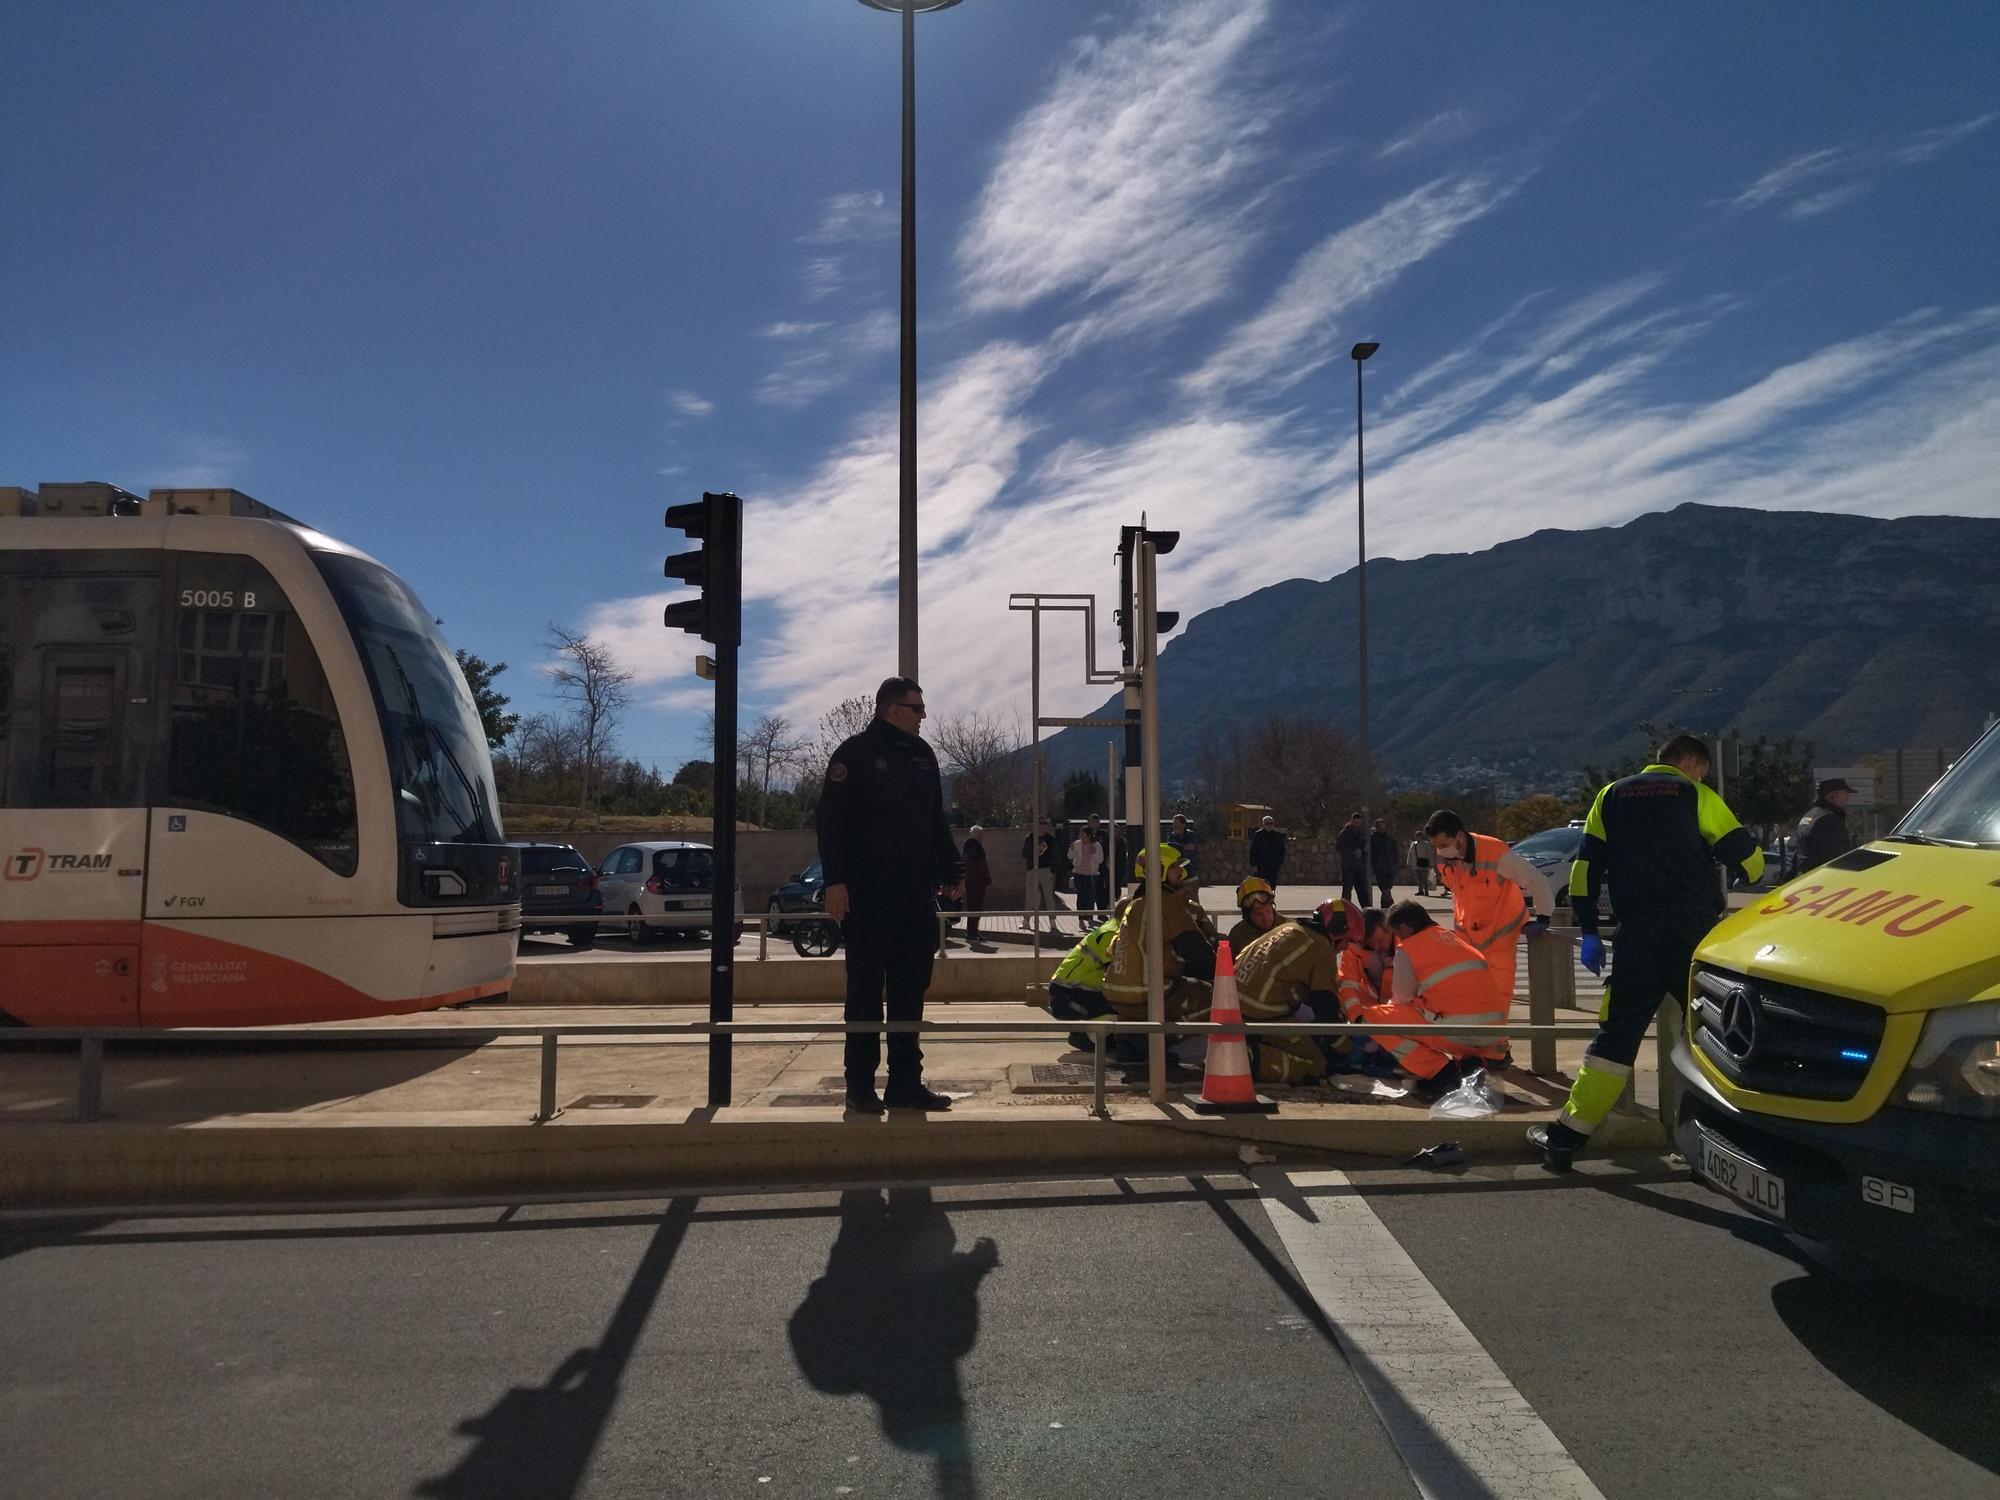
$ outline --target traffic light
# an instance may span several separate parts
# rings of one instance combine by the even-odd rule
[[[1142,526],[1122,526],[1119,550],[1120,576],[1120,604],[1117,614],[1123,660],[1129,666],[1135,661],[1137,648],[1134,623],[1135,591],[1135,572],[1141,538],[1151,542],[1157,556],[1172,552],[1180,539],[1180,532],[1148,529]],[[1155,611],[1156,632],[1164,635],[1179,622],[1178,611]]]
[[[667,557],[664,568],[665,576],[698,589],[698,597],[669,604],[663,613],[666,628],[685,630],[717,645],[740,645],[741,593],[741,500],[732,493],[705,493],[700,501],[669,507],[665,513],[665,524],[704,544],[699,549]]]

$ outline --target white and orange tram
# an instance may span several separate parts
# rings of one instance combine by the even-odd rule
[[[414,592],[382,564],[235,491],[154,490],[144,499],[106,484],[0,490],[0,1025],[252,1025],[377,1016],[502,995],[511,986],[519,911],[514,854],[504,846],[491,765],[478,714],[452,653]]]

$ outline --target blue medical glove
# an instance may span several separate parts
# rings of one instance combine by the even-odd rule
[[[1533,938],[1538,938],[1546,934],[1550,927],[1550,919],[1542,914],[1529,918],[1523,930],[1527,936]]]
[[[1604,946],[1601,937],[1593,933],[1582,937],[1579,948],[1579,960],[1582,966],[1593,974],[1601,974],[1604,957]]]

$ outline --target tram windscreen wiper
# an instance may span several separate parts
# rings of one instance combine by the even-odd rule
[[[385,641],[379,643],[395,670],[404,690],[410,718],[428,744],[433,745],[465,792],[471,818],[460,828],[456,842],[474,841],[470,836],[493,824],[482,788],[469,777],[441,730],[430,721],[423,711],[416,687],[394,647]]]

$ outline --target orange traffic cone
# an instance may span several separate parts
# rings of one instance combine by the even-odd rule
[[[1244,1034],[1240,1031],[1211,1033],[1207,1039],[1203,1088],[1199,1096],[1186,1096],[1189,1104],[1199,1113],[1272,1112],[1277,1108],[1275,1102],[1256,1093]],[[1209,1020],[1218,1024],[1240,1026],[1243,1022],[1228,941],[1219,942]]]

